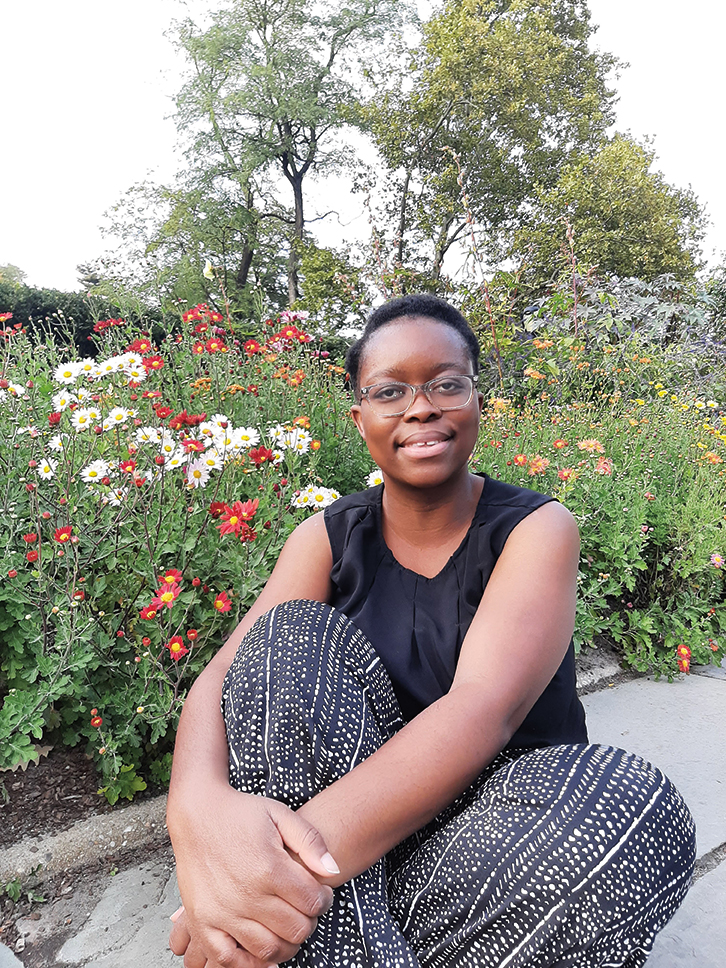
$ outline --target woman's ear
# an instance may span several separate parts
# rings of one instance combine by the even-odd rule
[[[356,404],[351,407],[350,412],[357,429],[364,442],[366,438],[363,426],[363,418],[360,405]]]

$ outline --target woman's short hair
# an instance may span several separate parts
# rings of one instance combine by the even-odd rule
[[[471,358],[474,373],[479,373],[480,346],[476,336],[463,315],[455,307],[438,297],[428,294],[419,294],[400,297],[387,302],[372,312],[368,318],[362,336],[349,348],[346,358],[345,365],[352,394],[357,398],[359,390],[359,374],[361,361],[366,345],[374,334],[385,325],[402,318],[423,317],[445,324],[455,330],[461,337]]]

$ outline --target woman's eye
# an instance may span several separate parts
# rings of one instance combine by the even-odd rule
[[[399,399],[406,390],[405,386],[397,384],[388,384],[376,388],[371,395],[375,401],[383,402],[387,402]]]
[[[455,378],[445,378],[435,383],[432,388],[435,392],[448,394],[461,392],[465,381]]]

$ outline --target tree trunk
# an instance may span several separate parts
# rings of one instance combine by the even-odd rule
[[[294,174],[292,177],[288,176],[293,189],[295,222],[294,235],[291,241],[288,262],[288,300],[291,306],[299,297],[299,280],[298,276],[299,256],[296,243],[303,241],[304,217],[302,183],[302,174]]]

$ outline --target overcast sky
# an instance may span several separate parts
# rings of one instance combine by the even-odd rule
[[[0,265],[12,263],[27,273],[29,284],[69,290],[77,288],[76,264],[93,259],[105,247],[99,229],[105,211],[133,184],[148,177],[164,182],[178,168],[174,151],[173,96],[179,85],[177,59],[164,33],[172,18],[184,12],[177,0],[27,0],[4,6],[2,17],[3,74],[2,143],[0,150]],[[594,22],[600,26],[595,44],[629,63],[619,80],[618,130],[628,130],[637,138],[651,135],[657,155],[656,165],[670,184],[693,188],[714,222],[703,249],[714,265],[726,247],[726,192],[723,174],[724,136],[721,132],[723,87],[723,38],[726,32],[726,6],[719,0],[697,0],[691,8],[666,4],[659,0],[589,0]],[[366,233],[366,220],[362,214],[348,230]]]

